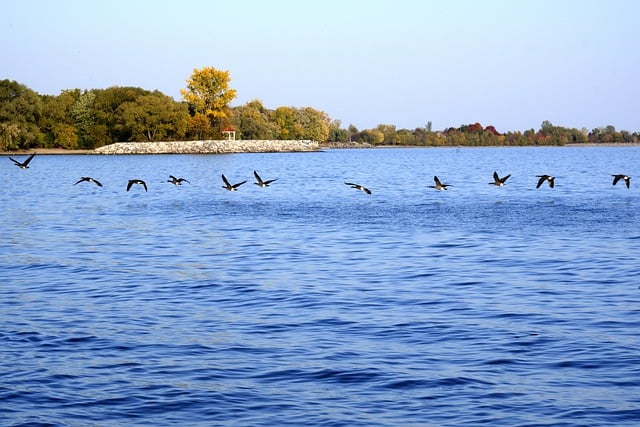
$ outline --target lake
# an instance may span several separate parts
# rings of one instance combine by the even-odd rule
[[[522,148],[409,148],[328,150],[324,152],[153,156],[37,155],[25,171],[14,166],[5,155],[1,160],[0,227],[0,424],[7,426],[207,426],[216,425],[253,426],[423,426],[497,425],[520,426],[637,426],[640,419],[640,204],[640,180],[612,185],[612,174],[624,173],[640,179],[640,147],[530,147]],[[503,187],[490,186],[493,171],[511,176]],[[278,179],[265,189],[253,184],[254,169],[265,179]],[[555,187],[535,186],[541,174],[555,175]],[[232,184],[246,180],[234,193],[221,188],[223,172]],[[432,189],[434,174],[450,186],[446,192]],[[128,179],[144,179],[148,193],[139,184],[126,191]],[[370,196],[343,183],[363,184],[373,192]],[[86,181],[72,185],[85,175],[101,181],[103,188]],[[168,175],[186,178],[190,183],[173,186]]]

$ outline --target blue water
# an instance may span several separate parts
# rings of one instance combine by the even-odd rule
[[[333,150],[320,153],[132,156],[36,156],[27,170],[18,169],[6,158],[0,158],[0,215],[0,424],[4,426],[200,426],[223,425],[246,426],[423,426],[496,425],[507,426],[637,426],[640,418],[640,182],[612,187],[611,173],[625,173],[640,180],[640,147],[554,147]],[[556,175],[556,188],[534,188],[539,174]],[[505,187],[488,186],[493,171],[512,175]],[[222,189],[221,172],[233,182],[248,180],[236,193]],[[253,185],[253,169],[265,179],[279,178],[267,189]],[[446,192],[432,190],[433,174],[452,185]],[[124,191],[129,178],[146,179],[148,193],[139,186]],[[93,176],[104,184],[103,189],[86,182],[73,185],[81,176]],[[166,182],[170,173],[190,180],[178,188]],[[346,186],[344,180],[370,187],[372,196]]]

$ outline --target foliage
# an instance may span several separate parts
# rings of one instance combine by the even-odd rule
[[[233,109],[233,124],[238,133],[236,134],[243,139],[268,140],[276,139],[277,131],[277,127],[274,118],[274,111],[266,109],[260,100],[252,100],[244,105]]]
[[[94,146],[101,146],[114,142],[127,141],[131,141],[133,132],[131,127],[125,125],[120,107],[124,104],[130,102],[134,102],[141,97],[151,94],[153,92],[135,87],[124,87],[114,86],[104,89],[95,90],[91,91],[95,94],[95,100],[93,106],[93,113],[95,116],[95,126],[92,138]]]
[[[25,149],[40,145],[43,141],[43,136],[39,129],[38,125],[42,112],[42,103],[41,99],[37,93],[16,81],[2,80],[0,83],[0,124],[4,124],[0,129],[0,139],[3,150]]]
[[[71,116],[71,111],[73,106],[80,95],[80,89],[72,91],[64,91],[58,96],[43,96],[42,99],[43,106],[42,119],[39,127],[45,136],[45,146],[57,148],[74,149],[78,148],[79,138],[77,129]]]
[[[0,122],[0,149],[4,151],[9,150],[14,150],[18,149],[17,138],[20,133],[20,128],[17,124],[9,122]]]
[[[190,78],[186,80],[187,84],[187,88],[180,91],[183,98],[189,105],[194,115],[198,113],[208,117],[213,128],[220,130],[229,118],[229,103],[235,98],[237,93],[235,89],[229,88],[230,76],[230,71],[221,71],[211,67],[206,67],[194,70]]]
[[[63,90],[58,96],[40,95],[24,85],[12,80],[0,80],[0,150],[6,151],[44,147],[57,147],[69,149],[84,148],[90,149],[120,141],[146,141],[221,138],[220,129],[231,124],[236,130],[236,136],[243,139],[299,139],[343,143],[366,143],[374,145],[441,146],[506,146],[620,143],[640,143],[640,133],[616,129],[610,125],[587,130],[557,126],[546,120],[542,122],[539,130],[510,131],[501,133],[492,125],[484,126],[476,122],[434,132],[430,120],[425,126],[412,129],[398,129],[393,124],[381,124],[372,129],[359,130],[353,124],[343,129],[339,120],[333,120],[324,112],[308,107],[299,108],[288,106],[268,110],[259,99],[234,108],[228,105],[235,97],[236,91],[228,87],[230,72],[204,68],[195,70],[182,94],[186,102],[179,102],[160,92],[134,87],[113,87],[87,90],[75,89]]]
[[[162,140],[172,140],[181,139],[185,136],[188,118],[188,110],[186,105],[177,103],[171,98],[157,91],[151,94],[140,96],[134,100],[123,103],[118,109],[119,115],[122,121],[121,125],[131,136],[130,141],[145,141],[150,142]]]
[[[188,118],[187,125],[187,135],[191,136],[194,140],[202,140],[206,139],[211,132],[211,126],[208,118],[204,114],[196,113],[192,116]]]
[[[70,114],[77,129],[79,138],[85,147],[93,134],[93,130],[96,124],[96,116],[94,106],[94,102],[97,95],[93,92],[85,92],[79,96],[71,107]]]

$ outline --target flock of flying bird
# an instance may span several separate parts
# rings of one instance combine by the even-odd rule
[[[235,191],[242,185],[248,181],[237,182],[239,183],[231,184],[223,173],[221,176],[224,184],[222,187],[230,191]],[[10,157],[9,158],[15,165],[22,169],[29,169],[29,164],[36,154],[37,153],[32,153],[27,159],[21,162]],[[145,181],[141,179],[130,179],[127,184],[126,191],[129,191],[133,185],[140,185],[144,188],[145,192],[149,190]],[[255,170],[254,175],[256,179],[255,184],[261,187],[267,187],[278,179],[263,180]],[[76,185],[82,182],[87,182],[92,183],[99,187],[103,187],[102,183],[92,177],[88,177],[84,176],[77,181],[72,185]],[[186,178],[179,178],[169,174],[170,180],[166,181],[178,186],[184,182],[191,184]]]
[[[550,188],[554,188],[555,178],[554,176],[543,174],[545,175],[537,175],[538,180],[536,188],[547,182]],[[230,191],[235,191],[242,185],[247,182],[246,180],[233,184],[230,183],[223,173],[222,176],[223,188]],[[630,188],[630,183],[631,177],[624,174],[612,174],[613,180],[612,185],[616,185],[621,180],[623,180],[627,188]],[[504,185],[511,174],[501,177],[494,170],[493,177],[493,182],[488,183],[499,187]],[[32,153],[27,159],[21,162],[10,157],[9,158],[15,165],[22,169],[28,169],[31,161],[36,153]],[[255,184],[261,187],[267,187],[273,182],[277,181],[277,179],[263,180],[255,170],[253,171],[256,180]],[[451,184],[442,183],[437,176],[434,176],[434,185],[428,186],[437,190],[446,190]],[[134,184],[141,185],[148,192],[148,188],[146,182],[140,179],[130,179],[125,190],[129,191]],[[350,182],[343,182],[348,186],[368,194],[372,194],[371,190],[362,185]],[[74,185],[84,182],[89,182],[101,187],[103,186],[99,181],[91,177],[81,177]],[[170,175],[168,181],[176,186],[180,185],[184,182],[190,183],[188,180]]]

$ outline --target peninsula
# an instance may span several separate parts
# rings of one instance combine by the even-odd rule
[[[110,144],[95,149],[93,153],[100,154],[213,154],[236,153],[281,152],[307,152],[320,150],[318,142],[306,140],[203,140],[199,141],[142,142],[122,142]]]

